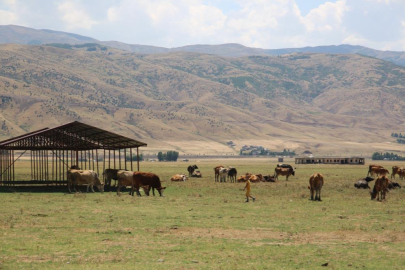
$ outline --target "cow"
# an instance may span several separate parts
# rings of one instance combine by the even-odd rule
[[[294,169],[293,168],[290,164],[289,164],[277,164],[277,167],[286,168]]]
[[[146,195],[149,196],[149,186],[140,184],[141,183],[135,183],[133,177],[134,172],[130,171],[122,170],[118,170],[117,175],[117,180],[118,184],[117,191],[117,195],[121,195],[121,190],[123,186],[131,186],[131,190],[129,194],[133,196],[134,196],[134,191],[136,191],[137,195],[140,196],[139,187],[142,186]]]
[[[278,177],[279,175],[286,176],[286,177],[287,182],[290,175],[296,176],[295,175],[295,168],[288,168],[276,167],[275,170],[274,176],[278,181]]]
[[[388,185],[388,189],[390,189],[401,188],[401,187],[397,182],[389,181]]]
[[[177,174],[173,176],[172,176],[170,180],[173,181],[177,182],[181,181],[185,182],[188,178],[187,175],[183,174]]]
[[[222,168],[224,168],[224,166],[220,165],[218,167],[217,165],[214,169],[215,175],[215,182],[218,182],[219,180],[219,170]]]
[[[275,180],[274,176],[268,175],[264,175],[266,176],[263,176],[264,181],[267,182],[275,182]]]
[[[228,172],[228,178],[230,181],[231,182],[236,182],[237,176],[237,172],[236,168],[230,168]]]
[[[381,176],[381,175],[385,176],[390,173],[389,172],[388,170],[384,168],[381,168],[375,171],[377,174],[377,176]]]
[[[241,182],[245,182],[249,179],[251,175],[250,173],[246,173],[245,175],[241,175],[239,178],[238,177],[236,181],[240,183]]]
[[[369,169],[367,175],[368,176],[373,176],[374,172],[375,173],[380,169],[384,167],[379,165],[375,165],[371,164],[373,165],[369,165]]]
[[[358,189],[362,188],[363,189],[370,189],[368,182],[366,180],[360,179],[362,180],[358,180],[354,185],[354,187],[358,188]]]
[[[400,177],[400,174],[399,173],[402,168],[400,168],[397,166],[393,166],[392,169],[391,179],[394,178],[395,180],[395,176],[397,173]]]
[[[374,178],[370,177],[366,177],[360,180],[365,180],[366,182],[370,182],[376,180]]]
[[[226,179],[228,175],[229,169],[225,168],[221,168],[219,171],[219,174],[220,182],[226,182]]]
[[[253,183],[258,183],[262,181],[263,181],[263,176],[260,174],[256,174],[258,175],[249,175],[251,176],[247,179],[251,180],[249,181]]]
[[[385,176],[380,176],[376,179],[374,187],[372,192],[370,192],[371,198],[373,201],[377,196],[377,200],[380,201],[380,193],[381,195],[381,200],[385,200],[386,193],[388,189],[388,183],[389,181],[387,177]]]
[[[191,177],[193,172],[197,169],[198,169],[198,166],[196,165],[190,166],[192,165],[188,166],[187,170],[189,173],[189,177]]]
[[[118,169],[105,169],[104,173],[103,174],[105,181],[105,185],[109,187],[111,187],[111,180],[115,180],[115,184],[114,186],[118,185],[117,184],[118,179],[117,175],[118,171],[121,171]]]
[[[191,177],[196,178],[201,178],[202,176],[201,172],[199,170],[195,170],[192,174]]]
[[[148,186],[151,190],[152,188],[153,196],[155,196],[155,189],[157,189],[161,197],[163,197],[163,193],[166,188],[161,186],[161,182],[159,177],[156,174],[144,172],[134,172],[133,174],[134,184],[138,186],[135,188],[139,188],[139,185]]]
[[[96,186],[97,188],[100,192],[104,192],[104,185],[100,180],[96,172],[92,170],[81,170],[71,169],[67,171],[68,186],[68,190],[70,194],[71,192],[71,187],[73,184],[73,188],[76,193],[76,189],[75,186],[82,185],[87,185],[87,192],[89,192],[89,187],[93,193],[95,192],[93,186]]]
[[[405,169],[401,168],[398,172],[398,174],[401,180],[403,180],[405,177]]]
[[[315,173],[310,177],[309,182],[310,186],[308,186],[308,189],[310,189],[311,199],[317,201],[315,200],[321,201],[321,191],[322,187],[324,184],[324,179],[321,173]],[[315,199],[314,196],[314,191],[315,193]]]

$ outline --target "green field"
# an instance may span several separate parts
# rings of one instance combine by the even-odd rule
[[[235,166],[240,174],[245,172],[268,174],[273,173],[275,162],[262,159],[244,160],[200,161],[196,162],[203,174],[203,179],[191,179],[187,182],[170,183],[169,179],[173,174],[185,172],[189,163],[141,163],[141,170],[158,173],[167,188],[163,197],[132,197],[125,193],[120,196],[113,192],[86,194],[69,194],[62,192],[38,193],[2,188],[0,224],[0,269],[234,269],[316,269],[326,262],[329,269],[405,269],[405,228],[404,189],[390,190],[384,203],[370,200],[369,190],[358,190],[353,187],[355,180],[366,175],[367,166],[333,165],[297,165],[297,175],[286,182],[283,177],[276,183],[264,183],[252,184],[252,193],[257,198],[256,202],[245,203],[243,184],[214,183],[213,167],[218,164]],[[321,202],[309,201],[308,178],[314,172],[323,173],[325,180]],[[384,166],[390,168],[394,163],[380,162]],[[25,164],[29,162],[19,162],[19,172]],[[402,185],[404,181],[397,180]]]

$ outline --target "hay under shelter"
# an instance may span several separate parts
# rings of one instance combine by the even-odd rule
[[[75,165],[83,169],[88,169],[96,171],[100,176],[106,168],[119,169],[134,170],[134,161],[136,161],[136,167],[139,172],[139,148],[148,144],[130,138],[83,123],[76,121],[52,128],[46,128],[8,139],[0,142],[0,183],[7,186],[22,185],[65,185],[67,182],[67,172],[70,167]],[[16,162],[26,157],[30,162],[30,174],[25,177],[31,179],[16,179]],[[136,150],[136,157],[134,158],[133,150]]]

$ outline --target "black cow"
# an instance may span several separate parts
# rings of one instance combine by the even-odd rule
[[[275,182],[275,177],[270,175],[265,175],[263,179],[264,179],[265,182]]]
[[[354,188],[355,187],[359,189],[361,188],[366,189],[370,189],[370,188],[367,181],[363,179],[359,180],[354,184]]]
[[[390,189],[401,188],[401,187],[397,182],[389,181],[388,185],[388,189]]]
[[[189,177],[191,177],[193,173],[197,168],[198,170],[198,166],[196,165],[190,166],[192,165],[188,166],[187,170],[189,173]]]
[[[236,168],[230,168],[228,172],[228,178],[230,181],[231,182],[236,182],[237,174],[237,172]]]

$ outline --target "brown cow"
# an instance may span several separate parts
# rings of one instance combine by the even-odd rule
[[[381,200],[385,200],[386,193],[388,189],[388,183],[389,181],[387,177],[385,176],[381,176],[376,179],[374,187],[372,192],[370,192],[371,198],[372,200],[376,198],[378,196],[377,200],[380,201],[380,193],[381,195]]]
[[[142,196],[141,195],[139,191],[139,187],[142,186],[146,195],[149,196],[149,186],[140,184],[141,183],[135,183],[133,177],[134,172],[130,171],[120,170],[117,173],[118,184],[117,191],[117,195],[120,195],[122,186],[131,186],[131,190],[129,194],[133,196],[134,196],[134,191],[136,190],[138,196]]]
[[[154,196],[156,195],[155,194],[154,190],[157,189],[161,197],[163,196],[163,193],[166,188],[161,186],[161,182],[159,177],[156,174],[144,172],[134,172],[133,175],[134,183],[136,190],[137,188],[138,190],[140,185],[144,186],[148,186],[152,189],[153,195]]]
[[[309,182],[310,186],[308,186],[308,189],[310,189],[311,199],[312,200],[316,200],[321,201],[321,190],[324,183],[324,179],[321,173],[315,173],[310,177]],[[314,191],[315,193],[315,199],[314,196]]]
[[[390,173],[389,172],[388,170],[384,168],[380,168],[379,170],[376,170],[377,176],[385,176]]]
[[[224,168],[224,166],[220,165],[218,167],[217,165],[214,169],[215,175],[215,182],[218,182],[219,180],[219,173],[221,168]]]
[[[399,173],[402,168],[400,168],[397,166],[393,166],[392,169],[391,179],[394,178],[395,180],[395,175],[398,174],[399,176]]]
[[[248,179],[249,179],[251,175],[250,173],[245,173],[247,174],[242,175],[239,177],[238,177],[236,181],[240,183],[241,182],[246,182],[247,180]]]
[[[294,176],[295,174],[295,168],[288,168],[276,167],[275,170],[274,176],[277,181],[279,175],[286,176],[286,180],[288,181],[289,176],[292,175]]]
[[[405,169],[401,168],[398,172],[398,174],[401,180],[403,180],[405,177]]]
[[[258,175],[250,175],[249,180],[251,181],[249,182],[256,183],[263,181],[263,176],[260,174],[256,174]]]
[[[100,192],[104,192],[104,184],[101,183],[96,172],[91,170],[81,170],[71,169],[67,171],[68,187],[69,193],[71,193],[71,189],[70,189],[72,185],[75,192],[76,192],[76,190],[75,186],[80,185],[87,185],[87,192],[89,192],[89,188],[91,188],[91,192],[95,192],[93,186],[96,186]]]
[[[367,175],[367,176],[371,176],[382,168],[384,167],[379,165],[375,165],[371,164],[373,165],[369,165],[369,169]]]

